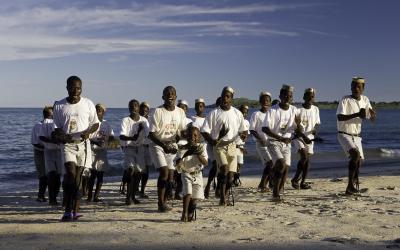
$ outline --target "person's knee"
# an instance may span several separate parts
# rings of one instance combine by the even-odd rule
[[[98,171],[97,174],[98,183],[103,183],[103,180],[104,172],[100,171]]]
[[[230,171],[229,173],[228,171],[227,180],[228,184],[232,185],[231,184],[235,181],[234,180],[235,173]]]
[[[353,148],[349,150],[350,159],[351,161],[358,162],[360,159],[360,155],[359,151],[355,148]]]
[[[304,162],[308,160],[308,154],[304,148],[299,150],[300,157],[300,161],[303,162]]]
[[[226,174],[220,172],[217,177],[218,183],[225,184],[227,184],[227,175],[224,175]]]

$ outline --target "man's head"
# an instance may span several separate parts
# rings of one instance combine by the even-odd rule
[[[176,89],[172,86],[168,86],[164,88],[162,98],[164,100],[164,104],[168,106],[174,106],[177,97],[176,93]]]
[[[188,126],[187,133],[187,140],[190,145],[193,145],[198,144],[201,140],[201,134],[199,128],[198,128],[194,126]]]
[[[150,109],[150,107],[149,103],[145,102],[142,102],[140,105],[139,110],[140,108],[139,112],[141,116],[148,118],[149,113]]]
[[[205,109],[205,102],[203,98],[199,98],[195,100],[195,108],[196,114],[203,114],[203,113]]]
[[[130,115],[138,115],[139,113],[139,105],[140,107],[139,101],[135,100],[137,99],[132,99],[131,101],[130,99],[128,106],[130,113]]]
[[[244,104],[242,104],[239,108],[239,109],[243,115],[244,118],[246,118],[248,114],[249,106]]]
[[[234,89],[228,86],[227,86],[225,87],[224,87],[221,93],[221,102],[220,104],[221,108],[225,109],[229,109],[231,107],[233,99],[234,93]]]
[[[67,87],[68,95],[70,98],[75,99],[79,98],[82,92],[82,82],[80,78],[76,76],[70,76],[67,80]]]
[[[177,106],[182,109],[183,109],[186,114],[188,110],[188,102],[185,100],[178,100],[178,102]]]
[[[283,85],[280,91],[280,93],[279,97],[282,104],[291,104],[293,101],[293,92],[294,88],[291,86],[287,85]]]
[[[99,120],[102,121],[103,121],[105,110],[106,112],[106,108],[104,104],[98,103],[97,105],[96,103],[95,109],[96,107],[96,112]]]
[[[362,94],[364,90],[365,86],[365,79],[361,77],[353,77],[352,79],[351,86],[352,96],[356,98],[359,98]]]
[[[44,119],[53,119],[53,107],[49,106],[45,106],[43,110],[43,115]]]
[[[313,88],[307,88],[304,93],[303,98],[304,102],[307,103],[312,104],[314,102],[315,94],[315,89]]]
[[[270,93],[266,91],[262,91],[259,96],[259,101],[261,108],[265,110],[269,108],[271,105],[271,95]]]

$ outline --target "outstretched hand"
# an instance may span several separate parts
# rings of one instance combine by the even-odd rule
[[[226,128],[225,124],[223,124],[221,129],[220,130],[218,138],[219,141],[221,139],[228,134],[229,130],[229,128]]]

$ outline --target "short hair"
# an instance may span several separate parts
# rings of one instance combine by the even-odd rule
[[[99,103],[97,104],[96,104],[95,108],[98,109],[99,108],[103,109],[104,113],[106,110],[106,106],[104,104],[100,103]]]
[[[135,99],[131,99],[128,104],[128,107],[132,105],[130,104],[137,103],[139,105],[140,105],[139,101]]]
[[[174,87],[170,85],[166,87],[163,89],[163,97],[169,89],[175,90],[174,91],[176,95],[176,91],[175,87]]]
[[[249,107],[249,106],[245,104],[242,104],[239,108],[239,109],[241,112],[245,109],[247,109],[248,111]]]
[[[51,106],[45,106],[43,109],[43,117],[48,117],[51,111],[53,111],[53,107]]]
[[[67,80],[67,85],[72,84],[73,82],[80,81],[78,82],[82,83],[82,80],[77,76],[70,76]]]

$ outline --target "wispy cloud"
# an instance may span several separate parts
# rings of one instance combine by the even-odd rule
[[[253,18],[251,14],[266,13],[281,11],[288,11],[313,7],[316,5],[302,4],[281,5],[273,4],[251,4],[236,6],[202,6],[190,5],[140,4],[134,3],[128,8],[100,6],[89,8],[68,7],[64,8],[42,4],[38,6],[28,6],[31,8],[24,8],[19,5],[14,9],[9,5],[5,8],[0,8],[0,31],[3,35],[0,39],[0,60],[13,60],[60,57],[83,53],[101,53],[120,52],[167,51],[171,49],[188,49],[193,48],[193,43],[177,39],[183,32],[185,37],[224,36],[286,36],[290,37],[299,35],[298,31],[277,29]],[[242,15],[246,15],[246,18],[235,18]]]

